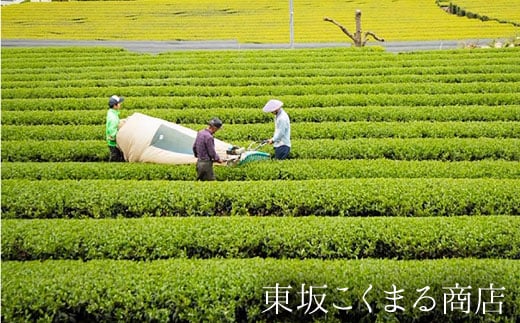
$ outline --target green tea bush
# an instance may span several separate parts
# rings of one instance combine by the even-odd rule
[[[46,181],[6,180],[2,181],[2,218],[90,218],[165,216],[211,216],[234,215],[270,216],[430,216],[487,215],[503,214],[517,216],[520,212],[520,187],[518,179],[411,179],[343,179],[292,181],[243,181],[216,182],[212,183],[177,181],[95,180],[50,180]]]
[[[66,220],[2,220],[2,260],[80,259],[85,260],[104,259],[151,260],[175,258],[242,258],[311,259],[359,259],[363,258],[413,260],[452,258],[485,258],[520,259],[520,217],[494,216],[409,218],[405,217],[394,218],[384,217],[363,218],[339,217],[310,217],[301,218],[287,217],[149,218],[132,219]]]
[[[517,310],[520,305],[520,265],[519,261],[492,259],[451,259],[416,261],[375,260],[328,260],[266,259],[220,259],[198,260],[175,259],[139,262],[120,260],[66,261],[2,262],[2,284],[10,287],[2,291],[2,321],[86,321],[109,322],[117,321],[226,322],[313,322],[317,320],[322,322],[368,321],[463,322],[489,320],[496,322],[514,322],[520,317]],[[445,299],[460,291],[469,298],[466,304],[470,311],[461,310]],[[276,301],[285,307],[274,307]],[[495,296],[491,302],[489,296],[492,292]],[[276,296],[276,286],[280,295]]]

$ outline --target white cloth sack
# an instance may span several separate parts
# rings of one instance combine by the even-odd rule
[[[134,113],[125,120],[117,135],[117,144],[124,154],[126,161],[133,162],[143,162],[167,164],[194,164],[198,159],[194,157],[192,148],[198,131],[161,119],[152,117],[139,113]],[[226,157],[226,151],[231,145],[215,138],[215,150],[222,160]]]

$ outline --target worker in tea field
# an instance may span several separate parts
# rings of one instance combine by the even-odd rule
[[[123,152],[118,147],[116,138],[120,127],[121,127],[122,123],[119,116],[122,102],[123,102],[125,98],[114,95],[109,98],[108,103],[109,107],[106,118],[106,138],[108,146],[110,153],[109,162],[123,162],[125,161]]]
[[[283,102],[273,99],[268,101],[266,105],[263,108],[263,112],[272,113],[275,117],[275,129],[273,137],[267,140],[268,143],[273,145],[275,153],[274,159],[282,160],[288,158],[291,149],[290,130],[290,120],[288,115],[282,108]]]
[[[212,118],[208,123],[208,127],[198,132],[193,147],[193,151],[194,155],[197,159],[196,167],[197,173],[197,180],[208,181],[214,181],[216,178],[213,171],[213,162],[224,163],[224,162],[215,151],[214,135],[222,126],[222,121],[217,118]]]

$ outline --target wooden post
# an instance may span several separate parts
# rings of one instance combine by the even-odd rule
[[[361,32],[362,34],[361,27],[361,10],[357,9],[355,15],[356,27],[355,40],[354,40],[356,47],[360,47],[361,45]]]

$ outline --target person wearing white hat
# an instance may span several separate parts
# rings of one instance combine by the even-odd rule
[[[274,159],[282,160],[288,158],[291,149],[290,130],[290,120],[288,115],[282,108],[284,102],[274,99],[268,101],[266,105],[263,108],[263,112],[268,113],[272,113],[275,117],[275,129],[273,137],[267,140],[268,143],[273,145],[275,152]]]
[[[120,118],[119,116],[121,105],[125,98],[114,95],[109,98],[108,103],[109,107],[106,118],[106,138],[110,154],[109,162],[125,162],[124,155],[117,145],[116,137],[120,127]]]

